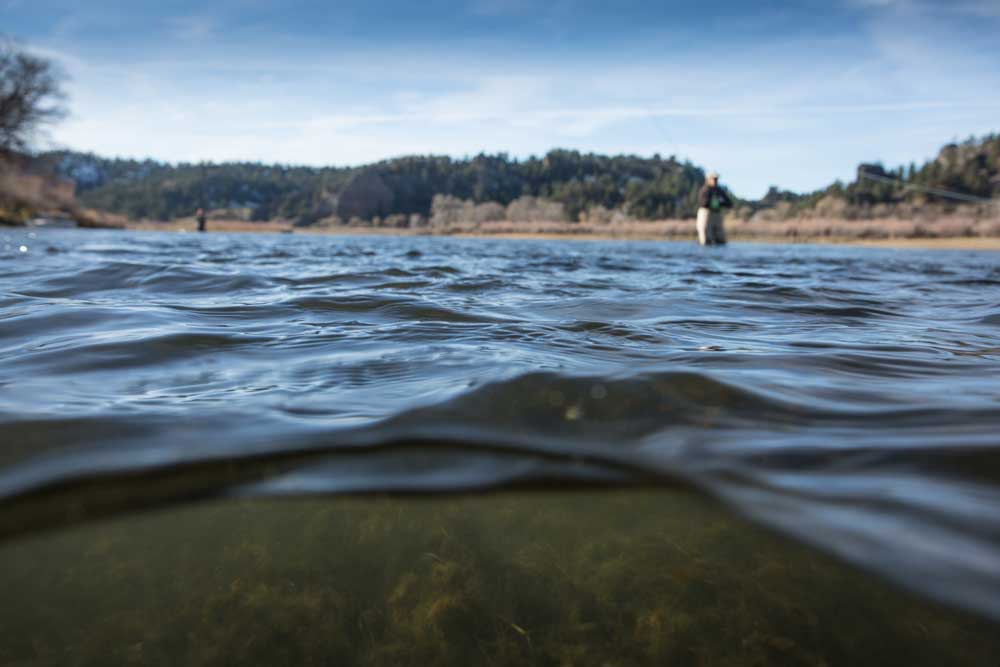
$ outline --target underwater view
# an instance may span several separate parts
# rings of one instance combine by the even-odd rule
[[[102,523],[0,549],[0,586],[7,601],[0,612],[0,663],[12,665],[228,665],[232,664],[457,665],[929,665],[995,665],[1000,654],[1000,636],[994,624],[941,610],[729,517],[719,508],[682,494],[661,492],[608,492],[600,493],[552,493],[428,500],[372,498],[334,501],[232,502]]]
[[[0,0],[0,667],[514,667],[1000,667],[1000,0],[849,0],[794,2],[619,0],[170,0]]]
[[[706,251],[693,244],[460,239],[9,230],[0,235],[0,586],[0,663],[12,665],[204,664],[495,665],[997,665],[1000,658],[1000,269],[996,253],[745,244]]]

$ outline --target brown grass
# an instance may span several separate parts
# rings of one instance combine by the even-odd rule
[[[969,216],[951,215],[930,222],[893,219],[858,221],[838,219],[815,219],[798,221],[746,222],[735,220],[727,220],[727,234],[732,241],[887,244],[962,247],[996,247],[1000,241],[1000,218],[981,219]],[[466,223],[433,230],[435,234],[512,237],[517,238],[570,238],[660,240],[693,240],[697,237],[694,220],[663,220],[650,222],[634,221],[601,224],[550,222],[499,222],[478,224]]]
[[[727,221],[727,232],[730,240],[738,242],[818,243],[842,243],[907,247],[938,247],[1000,249],[1000,218],[981,218],[951,214],[932,221],[890,219],[857,221],[838,219],[814,219],[794,221]],[[209,220],[208,231],[231,232],[297,233],[351,235],[414,235],[593,240],[695,240],[696,234],[694,220],[631,221],[608,223],[522,222],[501,221],[480,223],[470,222],[415,229],[382,228],[346,225],[296,228],[288,221],[251,222],[240,220]],[[167,223],[148,221],[127,223],[129,230],[194,231],[198,227],[193,217]]]
[[[75,219],[81,227],[124,227],[126,219],[122,216],[78,207],[75,197],[75,184],[70,181],[26,171],[24,165],[11,161],[0,159],[0,223],[23,225],[34,217]]]
[[[15,165],[0,160],[0,221],[12,224],[20,224],[35,216],[44,215],[60,214],[75,207],[74,187],[71,182],[62,181],[24,172]]]
[[[241,220],[208,220],[207,227],[208,231],[227,232],[281,233],[291,231],[293,227],[290,222],[280,220],[276,221],[256,222]],[[167,222],[151,221],[147,220],[137,221],[131,221],[126,224],[126,229],[144,231],[170,231],[174,232],[187,231],[197,231],[197,221],[191,217]]]

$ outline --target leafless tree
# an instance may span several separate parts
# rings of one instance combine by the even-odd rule
[[[61,87],[62,76],[54,64],[47,59],[30,54],[11,39],[0,36],[0,155],[28,150],[44,127],[64,117],[66,112],[64,105],[65,96]]]

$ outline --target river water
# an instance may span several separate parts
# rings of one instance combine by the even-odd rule
[[[992,640],[1000,614],[1000,253],[749,244],[706,250],[689,243],[558,241],[6,230],[0,234],[0,552],[5,587],[40,603],[20,609],[0,640],[0,659],[38,661],[226,664],[240,653],[201,654],[190,646],[242,645],[250,598],[272,611],[296,598],[283,586],[317,589],[324,556],[354,546],[333,568],[348,580],[385,558],[369,589],[304,599],[266,627],[299,627],[320,610],[350,620],[337,640],[320,644],[284,635],[257,649],[273,664],[339,654],[345,664],[521,664],[761,664],[937,664],[998,664],[1000,647]],[[192,591],[228,590],[228,634],[158,642],[149,633],[171,608],[191,608],[169,565],[188,563]],[[751,599],[751,616],[783,609],[806,625],[798,636],[779,636],[727,615]],[[150,609],[134,636],[93,638],[137,610],[140,598]],[[634,648],[610,649],[607,610],[627,590],[642,608],[615,612],[615,633]],[[693,630],[707,621],[732,634],[723,655]],[[105,593],[130,566],[132,594],[115,609]],[[247,550],[215,580],[195,578],[194,563],[226,561]],[[525,601],[503,596],[539,581],[566,584]],[[828,643],[847,636],[857,613],[877,636],[859,626],[850,646]],[[608,655],[569,653],[569,645],[604,646]],[[389,606],[370,609],[346,601],[374,597]],[[95,616],[80,610],[98,599],[110,608]],[[907,626],[893,636],[872,615]],[[102,624],[70,637],[84,617]],[[661,565],[681,588],[668,594]],[[729,599],[753,580],[756,594]],[[790,591],[768,599],[769,581]],[[830,602],[853,585],[861,594]],[[272,499],[322,495],[290,504]],[[266,653],[286,643],[300,652]],[[809,594],[797,577],[822,587]],[[205,625],[193,616],[176,627]],[[282,552],[292,542],[309,552]]]

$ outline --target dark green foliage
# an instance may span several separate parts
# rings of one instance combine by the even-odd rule
[[[279,218],[293,219],[321,208],[326,191],[344,186],[350,174],[343,170],[261,165],[248,163],[169,165],[148,160],[143,161],[101,158],[93,155],[68,152],[43,154],[39,159],[60,176],[76,181],[78,200],[85,206],[126,215],[131,218],[165,220],[192,215],[197,208],[216,209],[247,208],[252,211],[252,219],[263,220]]]
[[[170,165],[149,161],[106,159],[92,155],[67,152],[48,153],[41,158],[59,175],[76,180],[79,200],[88,207],[123,214],[135,219],[167,220],[190,216],[195,209],[250,209],[252,220],[285,219],[309,223],[334,214],[345,221],[355,216],[366,220],[391,215],[430,215],[433,196],[443,194],[478,203],[495,202],[505,206],[520,196],[535,196],[562,202],[573,220],[590,207],[620,208],[639,219],[691,216],[695,213],[697,191],[703,182],[703,172],[690,164],[669,159],[628,156],[608,157],[556,149],[543,157],[517,161],[504,154],[482,155],[463,160],[432,156],[405,157],[356,168],[322,168],[290,167],[247,163]],[[361,179],[366,183],[365,192],[388,190],[389,198],[379,196],[359,208],[357,198],[349,206],[343,202],[346,188]]]
[[[912,164],[907,168],[887,169],[880,163],[860,164],[857,178],[847,185],[837,182],[821,190],[805,194],[797,194],[772,188],[762,200],[749,203],[753,211],[772,209],[781,201],[791,204],[789,214],[795,214],[812,211],[822,199],[832,197],[845,200],[847,204],[860,210],[880,205],[891,207],[903,204],[920,204],[933,203],[953,206],[954,202],[947,198],[923,192],[917,187],[911,188],[907,185],[941,189],[983,198],[1000,198],[1000,135],[989,135],[979,139],[971,138],[960,144],[948,144],[940,151],[938,156],[921,167]],[[897,184],[862,178],[861,172],[896,180]]]
[[[678,494],[625,492],[597,494],[541,494],[434,500],[351,500],[230,504],[119,520],[0,548],[0,585],[6,602],[0,609],[0,663],[41,665],[602,665],[996,665],[1000,659],[1000,640],[995,627],[919,603],[813,553],[760,532],[691,497]]]
[[[151,161],[119,160],[68,152],[47,153],[41,158],[59,176],[75,179],[81,205],[138,219],[168,220],[191,216],[196,208],[244,212],[250,220],[288,220],[307,225],[325,218],[372,221],[390,216],[431,215],[434,195],[445,195],[476,204],[491,202],[504,206],[521,197],[536,197],[561,203],[569,220],[577,221],[590,210],[618,211],[638,220],[687,218],[696,214],[697,194],[705,177],[701,169],[671,157],[603,156],[556,149],[543,157],[519,161],[504,154],[478,156],[462,160],[436,156],[405,157],[356,168],[311,168],[249,163],[169,165]],[[859,177],[846,185],[839,182],[811,193],[799,194],[773,188],[759,201],[736,201],[740,217],[746,219],[761,211],[772,211],[785,218],[805,215],[867,217],[876,206],[886,216],[902,205],[945,204],[949,201],[904,185],[939,188],[987,198],[1000,195],[1000,137],[992,135],[944,147],[937,158],[920,167],[889,169],[880,164],[862,164],[858,170],[898,180],[899,184],[879,182]],[[846,209],[830,205],[841,200]]]

